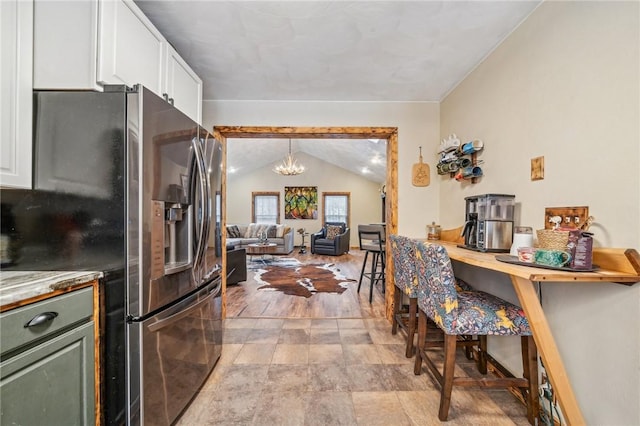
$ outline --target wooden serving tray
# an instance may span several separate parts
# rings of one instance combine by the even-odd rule
[[[593,272],[599,269],[599,265],[592,265],[592,268],[586,269],[578,269],[567,267],[558,267],[528,262],[523,262],[519,261],[517,256],[507,255],[496,255],[495,257],[497,261],[525,266],[532,267],[547,269],[563,271],[578,272]]]

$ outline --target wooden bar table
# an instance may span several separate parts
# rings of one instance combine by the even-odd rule
[[[640,256],[635,249],[600,249],[594,248],[593,263],[600,267],[596,272],[571,272],[538,268],[507,263],[496,260],[496,253],[483,253],[458,247],[455,243],[438,241],[446,248],[451,259],[466,264],[490,270],[509,274],[521,306],[526,314],[538,349],[551,383],[557,394],[559,403],[565,419],[569,425],[584,425],[585,422],[567,376],[564,366],[534,286],[534,282],[602,282],[632,285],[640,281]]]

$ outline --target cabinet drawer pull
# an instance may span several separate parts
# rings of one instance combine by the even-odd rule
[[[51,321],[58,316],[58,312],[45,312],[40,314],[39,314],[34,317],[28,322],[23,326],[26,328],[36,326],[46,323]]]

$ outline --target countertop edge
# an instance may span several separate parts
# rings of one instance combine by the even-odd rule
[[[99,271],[0,271],[0,309],[5,310],[2,308],[33,298],[37,298],[57,291],[74,288],[101,278],[105,275]]]

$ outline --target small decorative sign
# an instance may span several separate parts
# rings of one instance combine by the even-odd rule
[[[531,158],[531,181],[540,180],[544,180],[544,158],[542,155],[541,157]]]

